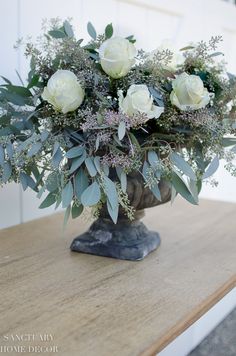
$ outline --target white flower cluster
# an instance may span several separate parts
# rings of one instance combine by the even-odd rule
[[[85,93],[75,74],[68,70],[59,70],[52,75],[42,93],[42,98],[51,104],[57,110],[65,114],[75,110],[81,105],[84,99]],[[135,46],[127,39],[119,37],[113,37],[103,42],[98,51],[101,65],[104,72],[112,78],[117,79],[123,77],[128,74],[135,62],[135,57],[137,52]],[[185,73],[180,73],[172,82],[172,91],[170,95],[171,103],[182,111],[195,110],[205,107],[209,103],[212,96],[204,86],[202,80],[198,76]],[[157,118],[164,112],[164,108],[153,104],[153,98],[147,86],[143,84],[134,84],[129,87],[125,97],[120,89],[117,94],[119,102],[119,107],[120,111],[130,116],[140,113],[147,115],[147,119]],[[149,60],[154,58],[157,51],[168,49],[173,53],[171,61],[168,65],[163,64],[163,68],[170,71],[175,72],[180,69],[184,62],[184,57],[180,51],[176,51],[168,41],[149,54]]]

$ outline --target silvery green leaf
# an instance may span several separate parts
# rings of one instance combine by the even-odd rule
[[[191,203],[195,205],[199,204],[197,203],[199,202],[195,200],[189,189],[183,179],[181,179],[179,175],[174,172],[172,172],[172,183],[177,193],[178,193],[185,199]]]
[[[71,25],[66,19],[63,24],[65,32],[69,38],[70,38],[74,37],[74,33]]]
[[[52,160],[52,164],[54,168],[58,168],[60,163],[61,162],[63,157],[62,154],[60,147],[59,146],[57,150],[53,155]]]
[[[106,176],[109,176],[109,172],[110,170],[108,165],[104,164],[101,166],[101,168],[103,172]]]
[[[214,158],[206,169],[205,173],[203,175],[202,179],[206,179],[213,175],[217,170],[219,166],[219,160],[218,156],[215,156]]]
[[[22,187],[24,191],[28,188],[28,185],[26,175],[25,173],[21,172],[20,175],[20,180]]]
[[[148,174],[150,167],[147,161],[144,161],[142,171],[143,176],[146,181],[148,180]]]
[[[32,178],[32,177],[29,176],[23,172],[21,172],[20,175],[20,181],[22,185],[22,187],[24,191],[29,187],[33,190],[35,189],[36,183]]]
[[[178,154],[174,152],[172,152],[170,156],[171,162],[180,170],[186,175],[193,180],[195,180],[197,179],[195,174],[191,166],[185,161],[183,157]]]
[[[5,160],[5,156],[3,147],[0,145],[0,165],[3,165]]]
[[[236,144],[231,150],[233,153],[236,153]]]
[[[119,140],[122,140],[124,138],[126,131],[126,125],[124,121],[122,121],[119,123],[118,132],[118,136]]]
[[[127,188],[127,176],[125,172],[123,171],[122,170],[120,178],[121,186],[123,192],[126,192]]]
[[[85,161],[85,164],[88,171],[91,177],[92,177],[96,176],[97,172],[96,168],[93,161],[91,157],[87,157]]]
[[[45,130],[41,133],[40,137],[41,135],[41,141],[44,142],[46,141],[49,135],[49,132],[46,130]]]
[[[49,192],[53,192],[57,190],[60,184],[60,174],[57,172],[53,172],[49,174],[46,181],[46,187]]]
[[[96,40],[97,35],[96,32],[95,28],[94,27],[91,22],[88,22],[87,27],[88,34],[89,34],[92,39]]]
[[[109,178],[106,175],[104,178],[104,187],[105,193],[110,204],[113,210],[116,206],[118,206],[118,196],[115,183]]]
[[[37,197],[38,198],[40,199],[45,191],[45,186],[42,186],[38,192]]]
[[[42,143],[40,142],[35,142],[37,143],[33,144],[27,155],[28,157],[32,157],[38,153],[42,147]]]
[[[156,185],[155,185],[152,187],[150,189],[154,196],[160,201],[162,200],[160,191],[157,183]]]
[[[84,153],[85,149],[84,146],[77,146],[72,148],[68,151],[67,152],[65,156],[68,158],[74,158],[80,156]]]
[[[189,179],[189,188],[196,202],[197,200],[198,202],[198,193],[199,195],[198,189],[198,185],[196,181],[191,179]]]
[[[74,204],[73,204],[71,212],[72,218],[73,219],[77,218],[78,217],[82,214],[84,207],[83,209],[83,205],[80,204],[79,206]]]
[[[176,199],[177,193],[173,185],[171,187],[171,204],[173,204],[175,197]]]
[[[100,201],[101,197],[101,193],[99,185],[95,180],[91,185],[86,188],[86,189],[82,194],[81,198],[81,202],[85,207],[87,206],[91,206],[95,205]]]
[[[57,29],[59,30],[52,30],[48,32],[49,35],[54,38],[59,39],[67,37],[67,36],[64,31]]]
[[[226,137],[222,139],[222,144],[225,148],[226,147],[232,146],[236,144],[236,137]]]
[[[72,160],[72,164],[70,168],[69,173],[71,174],[75,171],[82,165],[85,160],[86,156],[85,151],[84,153],[81,157],[77,158],[75,158]]]
[[[99,136],[97,136],[95,146],[95,147],[96,152],[99,148],[100,140]]]
[[[14,153],[13,149],[13,145],[11,143],[7,143],[6,148],[7,154],[10,160],[11,159],[12,159]]]
[[[153,168],[156,168],[159,162],[159,158],[155,151],[148,151],[148,160],[150,164]]]
[[[52,156],[54,156],[57,152],[60,147],[60,146],[59,142],[55,142],[53,147],[53,151]]]
[[[64,217],[63,228],[65,229],[66,226],[70,217],[71,211],[71,205],[69,205],[66,210],[65,213]]]
[[[117,135],[114,134],[113,137],[115,142],[121,147],[122,147],[122,144]]]
[[[70,180],[63,189],[62,192],[62,208],[67,208],[70,204],[73,198],[73,186]]]
[[[101,173],[101,169],[100,158],[101,157],[97,156],[94,158],[94,164],[98,172]]]
[[[89,184],[88,178],[86,174],[85,173],[83,168],[80,168],[77,173],[74,180],[74,184],[75,194],[78,199],[81,200],[81,196],[84,191],[85,191]]]
[[[2,166],[3,170],[2,179],[3,183],[6,183],[9,179],[11,177],[12,171],[12,167],[10,163],[8,162],[4,162]]]
[[[108,201],[107,199],[107,209],[110,216],[113,222],[116,224],[117,222],[119,210],[119,206],[118,205],[113,207],[110,203],[109,199]]]
[[[49,193],[42,203],[40,204],[39,209],[43,209],[48,207],[52,205],[56,202],[56,195],[53,193]]]

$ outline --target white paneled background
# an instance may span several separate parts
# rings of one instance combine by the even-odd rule
[[[66,18],[71,17],[77,34],[80,38],[89,39],[85,29],[88,21],[92,22],[98,31],[102,31],[107,23],[112,22],[117,34],[124,35],[134,34],[137,39],[137,46],[147,50],[151,50],[158,46],[163,39],[170,38],[180,47],[191,41],[207,40],[213,35],[220,34],[225,38],[221,48],[226,54],[225,58],[229,64],[229,71],[236,73],[236,6],[231,3],[219,0],[80,0],[0,0],[0,41],[1,45],[0,68],[0,74],[5,76],[17,83],[18,79],[15,72],[16,68],[24,79],[27,74],[27,64],[24,58],[23,49],[16,51],[13,46],[18,38],[30,36],[34,38],[40,33],[42,19],[54,17]],[[28,191],[23,194],[20,187],[14,183],[0,189],[0,228],[2,228],[39,217],[53,212],[53,209],[38,210],[39,202],[32,191]],[[219,188],[204,187],[202,197],[236,202],[236,181],[221,168],[215,177],[219,182]]]

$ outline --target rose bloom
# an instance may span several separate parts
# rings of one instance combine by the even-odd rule
[[[148,59],[153,60],[155,60],[155,54],[157,54],[157,52],[161,52],[167,50],[169,50],[173,54],[171,59],[167,64],[163,63],[161,64],[163,69],[165,69],[171,72],[175,72],[180,66],[184,64],[185,58],[182,52],[175,49],[173,42],[170,40],[166,40],[162,42],[160,46],[155,49],[155,50],[151,52],[148,58]]]
[[[147,115],[148,119],[157,118],[164,112],[164,107],[160,107],[153,104],[153,99],[146,85],[138,85],[132,84],[129,88],[125,97],[124,98],[123,93],[120,89],[118,92],[119,102],[119,107],[121,111],[129,116],[133,116],[137,113],[142,113]]]
[[[199,76],[194,75],[190,75],[186,73],[181,73],[177,78],[172,81],[172,85],[173,89],[170,96],[171,103],[183,111],[194,110],[200,109],[205,107],[210,101],[214,94],[208,92],[208,90],[204,87],[203,82]]]
[[[99,49],[99,53],[101,65],[105,73],[114,78],[120,78],[126,75],[129,71],[132,66],[135,62],[136,49],[134,45],[128,40],[124,38],[118,37],[114,37],[109,39],[102,43],[101,47]]]
[[[76,110],[80,106],[83,101],[84,97],[84,91],[77,79],[76,75],[72,72],[68,70],[58,70],[52,75],[48,81],[47,85],[44,89],[42,95],[42,99],[52,104],[55,109],[64,113],[70,112]]]

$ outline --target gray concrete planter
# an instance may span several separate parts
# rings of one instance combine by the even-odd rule
[[[171,190],[168,184],[164,180],[160,180],[159,187],[163,201],[159,201],[148,188],[145,188],[142,176],[137,172],[128,176],[128,180],[127,191],[130,201],[136,212],[134,221],[129,221],[120,209],[118,223],[114,224],[109,217],[105,208],[102,212],[100,218],[93,223],[87,232],[74,239],[71,245],[71,250],[74,251],[115,258],[127,260],[141,260],[152,251],[156,249],[160,244],[160,237],[158,232],[149,230],[140,220],[144,215],[144,209],[162,204],[171,200]]]

